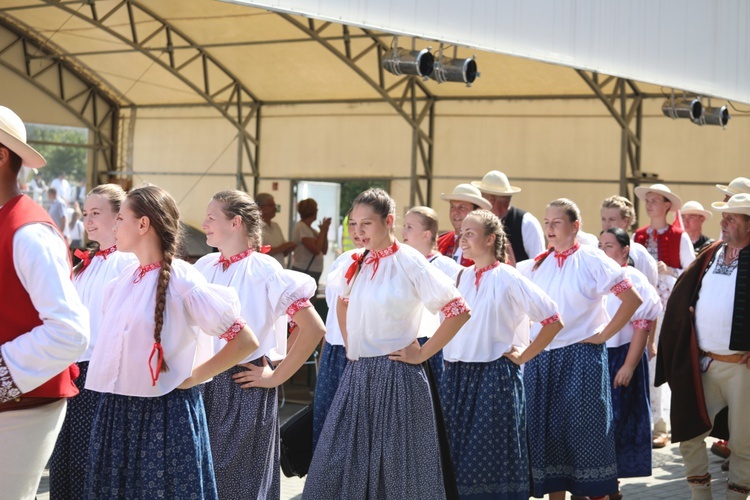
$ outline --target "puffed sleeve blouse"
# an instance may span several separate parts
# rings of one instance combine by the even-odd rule
[[[279,324],[278,320],[287,314],[292,317],[300,309],[313,306],[309,300],[317,292],[314,279],[303,273],[283,269],[274,258],[262,253],[248,250],[226,260],[220,259],[221,253],[212,253],[200,259],[194,266],[212,283],[230,287],[237,291],[240,300],[242,316],[259,341],[259,347],[241,362],[248,362],[267,355],[278,358],[272,351],[279,353],[286,351],[286,320]],[[215,336],[214,343],[217,352],[226,345],[226,340]]]
[[[150,357],[154,352],[155,303],[160,263],[141,267],[137,264],[129,266],[108,287],[105,293],[100,335],[89,365],[86,388],[93,391],[140,397],[158,397],[169,393],[191,375],[193,368],[210,359],[214,353],[211,337],[233,338],[246,323],[242,318],[239,299],[235,290],[227,287],[209,284],[204,276],[191,265],[175,258],[172,263],[170,282],[167,289],[161,343],[169,371],[160,373],[156,371],[156,355]],[[158,374],[158,379],[153,383],[151,373]]]
[[[349,271],[356,268],[357,260],[364,255],[362,250],[353,254],[352,264],[343,266],[330,277],[338,282],[344,292],[343,299],[348,301],[347,318],[348,349],[347,358],[354,360],[364,357],[384,356],[407,346],[416,341],[422,314],[422,306],[432,313],[443,312],[447,319],[470,310],[451,280],[427,261],[421,253],[411,247],[394,242],[392,246],[379,252],[370,252],[364,257],[358,273],[352,277]],[[346,285],[347,273],[351,278]]]
[[[662,309],[660,299],[656,290],[649,282],[648,278],[636,268],[630,267],[623,267],[627,277],[641,297],[642,302],[627,324],[606,342],[608,348],[619,347],[630,342],[636,329],[651,330]],[[610,316],[614,315],[622,302],[613,294],[609,294],[606,298],[606,308]]]

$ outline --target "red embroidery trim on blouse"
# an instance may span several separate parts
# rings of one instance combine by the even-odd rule
[[[373,251],[369,252],[364,262],[365,265],[373,264],[373,269],[371,279],[373,279],[379,267],[380,259],[390,256],[394,254],[398,251],[399,247],[398,241],[394,241],[392,245],[384,250],[378,251]]]
[[[576,242],[574,246],[562,252],[554,251],[554,257],[556,258],[559,269],[563,266],[565,260],[571,255],[577,251],[580,247],[580,243]]]
[[[232,256],[227,259],[222,255],[220,255],[218,261],[213,265],[223,265],[223,270],[227,270],[230,265],[243,259],[249,256],[253,251],[252,247],[238,254]]]
[[[345,297],[339,296],[339,299],[345,303],[348,304],[350,300],[348,297]]]
[[[305,298],[306,299],[300,299],[291,304],[287,309],[286,313],[290,318],[294,317],[296,313],[305,308],[312,307],[310,300]]]
[[[638,320],[632,321],[632,324],[635,329],[638,329],[647,331],[651,331],[653,327],[653,321],[651,320],[645,319],[642,319]]]
[[[560,321],[560,317],[558,312],[552,316],[542,321],[541,320],[541,325],[544,326]]]
[[[610,290],[611,293],[618,295],[623,292],[631,288],[632,288],[632,284],[628,278],[625,279],[613,286]]]
[[[154,262],[156,263],[149,264],[145,266],[139,266],[136,270],[134,274],[137,276],[133,279],[133,283],[139,283],[147,273],[153,270],[161,268],[161,262]]]
[[[106,249],[97,251],[94,256],[101,256],[104,260],[105,258],[105,261],[107,256],[113,253],[117,250],[117,247],[118,246],[114,245]]]
[[[242,318],[237,318],[233,324],[229,327],[225,333],[220,336],[220,339],[224,340],[228,342],[234,339],[242,329],[244,327],[247,325],[246,321]]]
[[[481,277],[484,273],[499,266],[500,262],[499,261],[495,261],[494,263],[476,271],[475,280],[475,285],[477,289],[478,289]]]
[[[441,310],[444,315],[446,319],[468,312],[470,312],[470,309],[463,297],[457,297],[444,306]]]

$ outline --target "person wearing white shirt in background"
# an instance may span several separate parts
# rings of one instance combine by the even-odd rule
[[[73,202],[72,190],[69,182],[66,178],[66,174],[62,171],[56,178],[51,181],[49,187],[55,189],[58,195],[66,204]]]
[[[297,206],[300,219],[295,225],[292,231],[291,240],[297,245],[292,254],[292,269],[309,275],[314,278],[317,285],[321,276],[324,264],[324,256],[328,250],[328,232],[332,218],[323,218],[319,224],[319,231],[312,228],[312,224],[315,220],[318,212],[317,202],[311,198],[300,200]]]
[[[486,174],[481,181],[473,181],[471,184],[478,188],[482,194],[492,205],[491,211],[501,219],[506,234],[510,243],[507,250],[509,264],[514,265],[518,262],[534,257],[542,253],[546,247],[542,228],[538,220],[530,213],[510,205],[512,196],[520,192],[520,188],[510,185],[508,178],[503,172],[492,170]]]
[[[258,339],[260,346],[238,363],[206,384],[203,393],[205,401],[209,435],[219,498],[252,498],[278,500],[280,496],[280,446],[277,386],[293,375],[309,357],[325,333],[324,325],[309,300],[316,292],[315,282],[310,276],[282,268],[275,259],[261,252],[261,217],[259,207],[248,194],[237,190],[217,192],[208,205],[202,226],[208,245],[219,248],[219,252],[202,257],[194,266],[212,283],[233,288],[239,295],[243,316]],[[273,382],[265,386],[246,387],[244,376],[250,374],[248,368],[266,368],[277,354],[286,355],[287,315],[295,324],[295,337],[288,354],[272,373]],[[219,352],[228,342],[214,338],[215,351]]]
[[[83,216],[90,244],[88,249],[74,251],[80,262],[73,268],[73,283],[78,294],[89,312],[90,320],[91,339],[88,349],[76,361],[81,374],[76,380],[76,385],[80,391],[79,395],[69,400],[65,420],[50,461],[50,496],[51,500],[62,499],[83,498],[83,492],[91,427],[99,400],[99,393],[84,389],[90,359],[98,337],[103,310],[102,306],[105,287],[129,265],[137,261],[132,253],[117,252],[113,228],[120,206],[126,195],[120,186],[113,184],[104,184],[94,188],[89,194],[84,205]]]
[[[478,210],[469,214],[462,222],[460,244],[466,257],[475,263],[461,273],[458,289],[472,309],[472,317],[443,349],[446,366],[440,389],[440,396],[460,495],[470,499],[480,491],[485,499],[526,500],[530,495],[530,483],[524,390],[520,366],[532,359],[546,347],[563,327],[555,303],[538,287],[505,262],[506,239],[501,221],[490,211]],[[529,344],[529,319],[544,325],[535,340]]]
[[[439,224],[437,213],[432,209],[428,207],[417,206],[410,209],[404,217],[402,232],[402,242],[418,250],[427,260],[455,282],[456,277],[463,267],[451,258],[443,255],[437,251],[437,240]],[[424,345],[440,324],[440,314],[433,314],[425,309],[423,313],[418,340],[420,344]],[[429,359],[429,364],[438,384],[442,377],[444,364],[442,351],[439,351]]]
[[[652,475],[652,454],[651,413],[649,397],[648,357],[646,351],[647,340],[657,318],[661,313],[661,303],[655,289],[641,272],[629,265],[630,237],[624,229],[614,227],[604,230],[600,236],[600,248],[624,270],[628,278],[641,297],[643,302],[623,329],[607,340],[608,359],[615,433],[615,445],[617,457],[617,478],[647,477]],[[614,315],[621,302],[614,294],[607,294],[606,307],[610,315]],[[618,491],[612,491],[608,500],[621,500],[623,495]]]
[[[602,201],[601,210],[600,208],[602,230],[605,231],[611,228],[619,228],[627,231],[637,223],[634,206],[630,200],[621,196],[612,196]],[[658,277],[657,262],[643,245],[637,243],[631,238],[629,256],[633,262],[633,266],[643,274],[651,285],[656,287],[658,282]],[[654,350],[650,357],[655,354],[655,345]]]
[[[353,202],[350,217],[355,232],[364,245],[350,265],[339,268],[327,286],[336,286],[340,297],[337,312],[349,359],[319,438],[308,474],[303,495],[308,500],[339,498],[387,498],[437,500],[447,498],[444,481],[433,398],[421,364],[443,347],[469,318],[469,309],[449,279],[428,263],[418,251],[406,245],[400,245],[392,234],[395,216],[395,203],[384,190],[376,188],[360,193]],[[424,347],[419,345],[417,338],[423,304],[433,312],[443,311],[446,318]]]
[[[695,254],[691,240],[687,233],[676,224],[677,220],[671,224],[666,220],[669,211],[676,212],[682,207],[682,200],[662,183],[649,186],[639,186],[635,188],[636,196],[645,201],[647,214],[650,219],[650,224],[635,231],[634,240],[643,245],[657,262],[658,280],[656,287],[662,302],[662,309],[665,310],[668,299],[678,277],[695,259]],[[652,420],[653,426],[653,448],[661,448],[667,445],[669,432],[668,425],[670,409],[670,391],[666,385],[654,387],[654,376],[656,369],[656,360],[652,346],[658,345],[658,341],[663,324],[660,317],[656,327],[652,332],[649,340],[650,364]]]
[[[319,368],[316,378],[313,407],[313,451],[316,445],[345,367],[348,361],[346,357],[346,351],[337,316],[337,305],[339,297],[334,286],[326,286],[325,291],[328,310],[326,321],[326,327],[325,342],[321,352]],[[347,232],[354,248],[341,254],[331,265],[328,276],[334,275],[339,268],[350,265],[356,249],[362,248],[362,244],[356,233],[351,231],[351,226]],[[350,226],[352,225],[347,216],[345,220]],[[326,283],[331,283],[329,278]]]
[[[5,299],[0,305],[0,448],[0,490],[4,498],[30,500],[35,498],[41,477],[63,423],[67,404],[66,399],[79,393],[73,382],[79,371],[73,363],[87,348],[89,340],[89,320],[87,312],[70,279],[71,265],[67,245],[55,224],[43,208],[21,192],[16,179],[23,167],[40,168],[46,164],[44,158],[26,143],[26,129],[21,119],[9,108],[0,105],[0,243],[0,281]]]
[[[114,229],[119,251],[134,253],[139,261],[127,267],[105,290],[100,333],[89,364],[86,389],[102,393],[93,422],[83,498],[186,498],[191,495],[205,499],[218,499],[211,458],[204,405],[198,385],[234,366],[258,347],[259,342],[241,317],[241,307],[235,289],[210,284],[192,265],[176,258],[180,232],[179,211],[173,198],[161,188],[148,185],[131,190],[122,203]],[[211,337],[221,337],[228,341],[221,351],[214,353]]]
[[[537,497],[549,494],[551,500],[563,500],[567,490],[576,496],[603,497],[617,489],[616,455],[606,348],[603,344],[626,325],[641,303],[641,298],[633,288],[622,269],[597,248],[580,244],[576,238],[579,227],[580,212],[576,204],[567,199],[557,199],[546,207],[544,222],[550,249],[533,260],[519,263],[519,270],[555,301],[565,326],[544,351],[524,366],[524,378],[527,398],[528,430],[532,477],[532,494]],[[615,293],[622,303],[612,317],[604,307],[603,298],[609,293]],[[533,324],[531,334],[532,339],[540,333],[540,324]]]
[[[255,201],[260,209],[263,223],[262,230],[262,244],[271,246],[268,254],[276,259],[282,267],[286,267],[286,257],[296,248],[297,244],[290,241],[286,241],[279,225],[272,220],[276,215],[277,211],[275,200],[272,195],[268,193],[260,193],[255,196]]]

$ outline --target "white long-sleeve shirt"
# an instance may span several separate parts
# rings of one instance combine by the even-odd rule
[[[21,227],[13,236],[13,263],[19,279],[29,295],[42,323],[28,332],[0,346],[3,359],[15,384],[22,393],[30,392],[63,371],[86,350],[89,340],[89,316],[76,291],[70,278],[71,271],[67,247],[57,231],[47,224],[35,223]],[[10,296],[4,300],[13,300]]]

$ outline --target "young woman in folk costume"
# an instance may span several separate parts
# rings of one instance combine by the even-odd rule
[[[321,354],[314,396],[313,437],[313,451],[317,443],[340,380],[347,363],[346,350],[337,315],[337,304],[340,299],[333,286],[326,286],[325,294],[328,307],[328,314],[326,320],[326,327],[325,342]],[[358,249],[362,248],[362,244],[356,233],[352,231],[353,224],[349,220],[348,214],[345,220],[349,226],[348,233],[354,248],[341,254],[331,265],[328,276],[334,275],[339,268],[351,265],[352,257]],[[329,277],[326,282],[331,282]]]
[[[525,365],[524,376],[527,399],[528,424],[532,479],[532,494],[537,498],[549,493],[552,500],[563,500],[566,490],[577,496],[603,497],[617,489],[617,471],[607,355],[604,343],[627,323],[642,301],[622,269],[597,248],[579,244],[576,237],[580,224],[580,211],[571,200],[559,199],[547,205],[544,224],[550,249],[518,268],[556,302],[565,325],[546,350]],[[603,298],[610,292],[616,294],[622,304],[611,318],[605,310]],[[540,324],[532,325],[532,338],[539,336]]]
[[[83,303],[89,311],[91,334],[90,346],[77,362],[81,373],[75,382],[80,391],[79,395],[69,399],[64,425],[58,437],[50,463],[50,499],[82,498],[86,469],[91,427],[99,399],[99,393],[84,389],[90,359],[97,341],[103,311],[102,306],[105,287],[129,265],[136,262],[134,254],[118,252],[113,229],[125,193],[120,186],[113,184],[104,184],[94,188],[87,196],[83,211],[84,224],[90,244],[87,250],[76,250],[75,254],[81,261],[73,268],[73,283]]]
[[[443,255],[437,251],[438,220],[437,212],[428,207],[417,206],[410,209],[404,217],[402,232],[402,239],[404,243],[417,249],[431,263],[455,282],[456,277],[463,267],[452,259]],[[418,338],[420,345],[424,345],[440,324],[440,314],[433,314],[426,310],[424,310]],[[429,359],[429,364],[438,382],[442,379],[444,364],[442,351],[439,351]]]
[[[258,338],[261,345],[238,363],[205,385],[204,395],[210,440],[218,490],[220,499],[278,499],[280,495],[280,457],[278,399],[277,388],[241,388],[244,378],[232,378],[248,373],[247,366],[264,367],[270,365],[272,351],[286,353],[286,316],[291,317],[299,329],[296,341],[292,344],[289,354],[276,369],[291,376],[308,358],[324,334],[324,326],[309,300],[316,292],[314,279],[302,273],[283,269],[276,259],[260,251],[262,221],[259,208],[252,198],[244,192],[232,190],[216,193],[208,205],[203,223],[209,245],[220,250],[200,259],[194,266],[212,283],[227,286],[237,290],[242,307],[242,315]],[[215,349],[219,351],[228,343],[220,338],[214,338]],[[279,331],[282,335],[283,345],[279,340]]]
[[[661,313],[661,302],[655,289],[643,274],[630,264],[629,251],[631,242],[627,232],[619,228],[610,228],[600,234],[600,247],[606,254],[625,270],[627,277],[644,301],[626,325],[606,342],[607,347],[614,423],[618,478],[646,477],[651,475],[652,467],[651,416],[649,392],[648,357],[646,351],[647,340],[657,318]],[[615,313],[621,302],[612,294],[606,296],[606,307],[611,316]],[[623,498],[619,491],[612,491],[609,496],[610,500]]]
[[[102,394],[92,426],[84,498],[182,498],[217,499],[203,400],[197,385],[235,365],[258,347],[259,343],[242,318],[237,294],[233,289],[212,285],[191,265],[175,258],[179,237],[179,211],[173,198],[158,186],[143,186],[130,191],[122,204],[114,229],[119,251],[134,253],[138,261],[125,269],[105,290],[100,334],[90,362],[86,388]],[[221,351],[214,354],[211,336],[222,337],[229,341]]]
[[[530,494],[530,483],[524,390],[520,365],[532,359],[548,345],[563,326],[557,311],[557,305],[539,288],[506,263],[506,240],[501,221],[490,211],[476,210],[462,221],[460,243],[464,255],[475,263],[461,273],[458,288],[472,310],[472,317],[442,351],[447,362],[441,386],[441,397],[460,496],[465,500],[498,499],[526,500]],[[529,318],[544,325],[535,340],[529,345]],[[518,346],[528,346],[522,351]]]
[[[349,359],[319,438],[303,493],[305,499],[356,498],[383,498],[440,499],[446,497],[432,398],[424,370],[420,365],[444,346],[468,319],[469,309],[450,280],[428,263],[417,250],[398,243],[392,233],[396,205],[384,190],[370,189],[355,197],[350,217],[353,232],[361,239],[365,249],[357,251],[349,266],[342,266],[327,285],[340,289],[337,311]],[[446,318],[431,339],[423,347],[416,342],[423,305],[434,313],[442,309]]]

